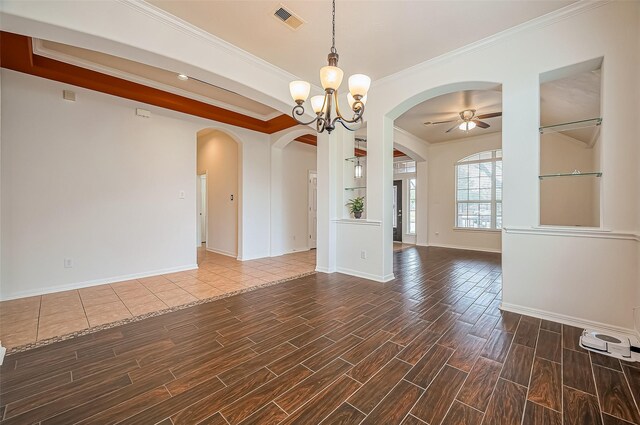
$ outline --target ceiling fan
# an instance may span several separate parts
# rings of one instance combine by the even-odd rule
[[[457,128],[465,132],[471,130],[477,126],[477,127],[485,129],[490,127],[490,124],[480,120],[502,116],[502,112],[488,113],[486,114],[476,115],[476,109],[467,109],[460,112],[458,118],[450,120],[433,122],[425,122],[424,125],[435,125],[455,122],[455,125],[448,129],[446,133],[450,132]]]

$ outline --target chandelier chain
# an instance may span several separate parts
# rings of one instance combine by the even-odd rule
[[[335,0],[333,0],[332,5],[332,42],[331,53],[335,53],[337,52],[335,46]]]

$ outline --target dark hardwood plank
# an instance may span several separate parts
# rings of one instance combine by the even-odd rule
[[[563,391],[563,416],[565,425],[582,425],[587,424],[602,425],[600,410],[596,396],[564,386]]]
[[[290,415],[293,412],[314,396],[319,393],[351,368],[350,364],[341,359],[336,359],[324,368],[314,373],[310,376],[275,399],[277,405]]]
[[[531,348],[535,348],[538,335],[539,331],[540,321],[539,319],[535,321],[530,321],[525,319],[526,315],[522,317],[520,323],[516,331],[513,342],[517,344],[520,344]]]
[[[411,414],[424,421],[430,424],[439,424],[445,417],[459,390],[467,377],[467,374],[459,370],[449,366],[444,366],[412,409]]]
[[[516,425],[521,423],[526,401],[526,388],[515,383],[500,379],[496,385],[495,389],[484,418],[483,425]]]
[[[374,351],[392,336],[391,334],[385,331],[379,330],[371,336],[367,338],[350,350],[342,354],[340,357],[353,365],[357,364]]]
[[[541,323],[541,329],[557,333],[561,333],[562,329],[562,325],[559,323],[546,320],[542,320]]]
[[[267,368],[273,372],[279,375],[328,347],[335,343],[326,337],[321,337],[283,357],[267,365]]]
[[[362,412],[359,411],[349,404],[345,402],[321,423],[323,425],[356,425],[360,423],[364,420],[365,416]]]
[[[468,377],[457,397],[458,400],[470,406],[483,412],[485,411],[496,383],[497,383],[502,368],[502,364],[480,357],[470,372]]]
[[[319,423],[338,407],[352,394],[361,386],[356,381],[342,374],[341,377],[315,397],[287,418],[280,423],[284,425],[297,424],[315,424]]]
[[[545,407],[558,411],[562,410],[562,369],[560,364],[541,358],[536,358],[534,362],[529,389],[528,400]]]
[[[523,425],[562,425],[562,417],[559,412],[549,409],[529,401],[528,401],[526,405],[523,421]]]
[[[406,380],[417,385],[422,388],[427,388],[432,381],[436,376],[440,370],[453,354],[454,350],[438,345],[432,347],[412,369],[406,376]]]
[[[483,416],[482,412],[476,410],[457,401],[455,401],[444,419],[441,423],[443,425],[476,425],[481,423]]]
[[[622,371],[621,363],[618,359],[598,353],[593,352],[589,352],[590,357],[593,365],[597,365],[605,367],[619,371]]]
[[[557,333],[542,329],[541,329],[539,333],[536,353],[536,357],[543,358],[560,364],[562,360],[562,348],[561,335]]]
[[[471,335],[467,335],[465,341],[456,348],[453,354],[446,363],[450,365],[466,372],[469,372],[475,363],[487,341],[486,339],[481,338]]]
[[[351,349],[362,341],[362,339],[353,335],[349,335],[330,346],[303,362],[303,365],[315,371],[318,371],[330,363],[345,352]]]
[[[513,334],[501,331],[497,329],[493,331],[480,355],[483,357],[502,363],[504,362],[506,358],[513,339]]]
[[[640,425],[640,415],[632,397],[630,390],[623,373],[600,366],[594,365],[593,370],[599,400],[602,412]]]
[[[514,342],[505,361],[501,376],[503,378],[521,385],[525,387],[529,385],[529,380],[533,363],[534,355],[534,349],[523,345],[515,344]]]
[[[412,342],[409,343],[397,357],[402,360],[413,365],[415,365],[432,346],[440,339],[441,335],[430,330],[426,330],[415,338]]]
[[[387,341],[376,350],[352,368],[348,375],[362,383],[364,383],[374,375],[386,364],[392,359],[401,351],[401,347],[391,342]]]
[[[272,402],[271,402],[241,422],[239,423],[242,425],[274,425],[279,423],[287,417],[286,413],[276,405]],[[232,421],[228,420],[229,423],[237,423]],[[228,423],[226,422],[220,422],[223,423]]]
[[[410,383],[402,379],[376,408],[372,412],[368,414],[362,425],[370,425],[385,424],[400,423],[422,394],[423,390],[417,386]]]
[[[349,403],[361,411],[368,414],[406,374],[411,369],[411,365],[398,360],[392,360],[375,375],[352,396],[348,400]]]
[[[573,350],[565,349],[563,351],[563,384],[570,387],[592,394],[595,394],[595,388],[589,355],[585,352],[578,352]]]
[[[583,329],[563,324],[562,327],[562,332],[563,348],[581,352],[586,354],[586,350],[582,349],[579,345],[579,339],[582,333]]]

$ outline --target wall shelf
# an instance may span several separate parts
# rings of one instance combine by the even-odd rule
[[[357,186],[355,187],[345,187],[344,190],[353,191],[357,190],[366,189],[366,186]]]
[[[545,178],[563,177],[567,177],[588,176],[600,177],[602,176],[602,172],[584,172],[586,173],[578,172],[575,172],[571,173],[562,173],[552,174],[540,175],[539,178],[541,180]]]
[[[540,134],[559,132],[574,130],[585,128],[601,126],[602,122],[602,117],[592,118],[593,119],[582,120],[539,127]]]

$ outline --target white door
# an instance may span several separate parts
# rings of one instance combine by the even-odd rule
[[[198,190],[199,190],[197,202],[198,213],[199,217],[198,222],[199,244],[206,243],[207,235],[207,178],[206,174],[198,175]]]
[[[309,233],[308,242],[309,249],[313,249],[316,248],[317,236],[317,171],[309,171],[308,188],[308,229]]]

